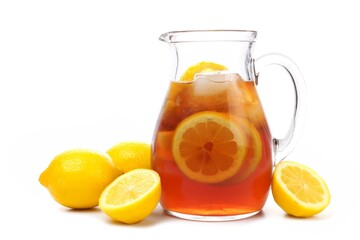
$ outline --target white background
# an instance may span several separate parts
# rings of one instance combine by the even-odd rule
[[[358,231],[360,167],[358,136],[359,132],[358,104],[360,100],[358,91],[359,29],[360,18],[356,1],[261,1],[257,0],[187,1],[136,0],[124,1],[34,0],[30,1],[2,0],[0,4],[0,156],[1,212],[0,239],[18,239],[22,238],[53,239],[97,238],[102,239],[182,239],[186,237],[199,237],[209,239],[229,238],[242,239],[259,236],[274,239],[286,239],[351,236],[355,239],[360,236]],[[168,46],[157,39],[165,31],[190,29],[253,29],[259,32],[254,57],[270,52],[281,52],[291,57],[298,65],[306,79],[307,93],[307,116],[302,137],[288,159],[303,163],[315,169],[328,183],[333,199],[325,211],[311,219],[298,219],[287,216],[274,202],[271,195],[261,214],[249,219],[231,222],[209,223],[185,221],[164,215],[159,206],[150,217],[138,224],[131,226],[113,223],[98,209],[87,211],[68,210],[56,203],[38,182],[38,177],[55,155],[65,150],[81,147],[105,151],[116,142],[134,140],[150,142],[158,113],[166,90],[170,65]],[[275,135],[280,133],[275,126],[287,126],[286,112],[276,104],[272,104],[270,96],[266,110]],[[287,88],[272,87],[271,91],[275,101]]]

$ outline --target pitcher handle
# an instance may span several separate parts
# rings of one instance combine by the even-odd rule
[[[256,59],[254,64],[255,74],[255,80],[257,84],[261,70],[270,65],[278,65],[284,68],[288,72],[293,84],[295,91],[295,102],[294,111],[289,129],[288,130],[285,137],[281,139],[273,138],[274,160],[275,165],[281,161],[292,151],[299,140],[304,123],[305,119],[305,82],[302,75],[300,71],[294,62],[290,59],[284,55],[276,53],[271,53],[262,56]]]

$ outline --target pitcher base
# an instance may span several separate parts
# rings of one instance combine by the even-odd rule
[[[187,220],[198,221],[215,222],[226,221],[230,221],[239,220],[251,217],[261,212],[261,210],[259,211],[243,214],[234,215],[222,216],[213,216],[197,215],[185,214],[173,211],[168,210],[164,210],[165,213],[171,216]]]

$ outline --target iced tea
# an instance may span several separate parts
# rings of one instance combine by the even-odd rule
[[[165,210],[173,214],[178,213],[183,214],[207,216],[228,216],[254,213],[261,210],[266,200],[271,180],[272,168],[272,149],[270,132],[253,81],[245,81],[237,73],[221,72],[198,74],[193,82],[172,81],[158,121],[153,143],[153,168],[160,174],[162,182],[162,191],[161,204]]]

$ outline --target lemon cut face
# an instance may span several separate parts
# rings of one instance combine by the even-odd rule
[[[329,205],[331,196],[328,188],[324,180],[312,169],[304,165],[290,161],[283,161],[276,166],[273,176],[272,185],[272,191],[275,202],[288,214],[298,217],[309,217],[321,212]]]
[[[155,208],[160,200],[161,190],[160,177],[156,171],[148,169],[135,169],[120,176],[111,183],[102,193],[99,200],[99,208],[115,221],[131,224],[141,221],[151,214],[151,213]]]

